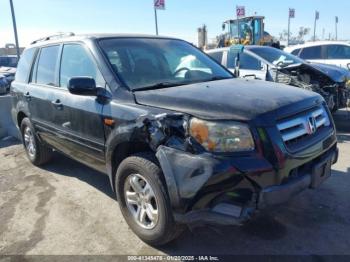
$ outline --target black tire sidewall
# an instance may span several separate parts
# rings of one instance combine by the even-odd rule
[[[132,230],[143,240],[150,243],[165,236],[170,228],[174,226],[174,222],[172,216],[170,212],[170,205],[169,200],[163,186],[161,184],[159,176],[161,172],[158,166],[159,173],[153,174],[149,167],[141,162],[138,163],[137,159],[133,159],[130,161],[128,161],[121,164],[117,172],[116,185],[117,196],[120,208],[126,221]],[[157,200],[158,214],[158,222],[156,226],[152,229],[145,229],[138,225],[134,220],[126,204],[124,193],[124,186],[126,178],[131,174],[139,174],[143,176],[148,182],[152,188],[154,192],[155,196]]]
[[[37,161],[39,153],[39,145],[38,140],[35,133],[33,126],[30,121],[29,118],[24,118],[21,123],[21,127],[20,127],[22,139],[23,145],[25,149],[27,156],[32,163],[34,163]],[[30,128],[32,133],[34,136],[34,141],[36,150],[35,155],[34,157],[30,156],[30,154],[29,154],[25,144],[24,135],[25,130],[28,126]]]

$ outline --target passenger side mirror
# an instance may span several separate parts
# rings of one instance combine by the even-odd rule
[[[78,95],[92,96],[96,96],[97,92],[96,83],[94,79],[90,77],[73,77],[69,79],[68,84],[68,89],[70,93]]]

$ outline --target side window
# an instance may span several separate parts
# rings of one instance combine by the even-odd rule
[[[298,56],[301,49],[296,49],[292,51],[291,54],[292,54],[296,56]]]
[[[311,47],[303,48],[303,49],[300,54],[300,57],[303,59],[322,59],[322,47],[320,46],[315,46]]]
[[[222,51],[218,52],[214,52],[207,54],[210,56],[214,59],[219,63],[221,64],[222,63],[223,53]]]
[[[329,45],[326,47],[327,53],[327,59],[350,59],[350,48],[349,46],[341,45]]]
[[[31,48],[24,51],[20,59],[17,69],[15,77],[15,81],[20,82],[27,82],[29,74],[31,70],[31,66],[34,54],[36,49],[35,48]]]
[[[55,84],[55,77],[57,61],[60,47],[57,45],[55,46],[51,46],[42,48],[40,53],[40,57],[39,57],[37,70],[36,77],[36,83],[41,84],[54,86]]]
[[[240,69],[253,70],[262,70],[262,66],[261,61],[250,55],[245,53],[241,53],[240,56]],[[236,64],[235,66],[236,61],[235,60],[235,56],[230,53],[228,55],[228,68],[235,68]]]
[[[254,70],[261,70],[262,68],[261,62],[259,60],[252,56],[244,53],[242,53],[240,57],[240,67],[241,69]]]
[[[104,87],[105,82],[101,74],[93,60],[90,54],[86,51],[84,47],[78,44],[68,44],[63,46],[63,50],[61,62],[60,75],[60,87],[67,87],[68,82],[70,78],[75,77],[83,76],[84,77],[90,77],[95,79],[97,86]]]

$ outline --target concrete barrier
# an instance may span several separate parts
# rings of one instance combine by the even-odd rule
[[[0,96],[0,138],[6,137],[7,136],[11,136],[20,139],[20,135],[18,130],[14,123],[13,122],[11,116],[11,97],[8,95],[4,96]]]

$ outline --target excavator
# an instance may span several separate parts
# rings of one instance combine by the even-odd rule
[[[264,30],[264,16],[251,16],[247,17],[237,19],[228,20],[223,23],[222,28],[225,32],[218,37],[217,48],[240,44],[243,45],[260,45],[271,46],[279,48],[279,42],[274,40],[272,36]]]

